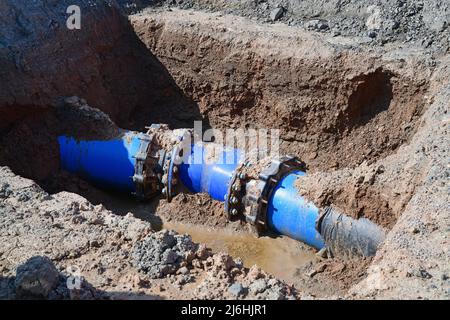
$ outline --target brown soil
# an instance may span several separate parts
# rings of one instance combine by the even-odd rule
[[[225,227],[229,225],[228,218],[224,210],[223,203],[213,200],[205,194],[197,194],[195,195],[182,193],[178,195],[169,203],[165,201],[161,201],[157,209],[157,214],[162,216],[167,222],[174,221],[203,225],[206,227]]]
[[[280,25],[271,26],[267,32],[260,29],[258,25],[236,17],[230,29],[228,18],[218,14],[204,14],[199,12],[179,11],[174,8],[173,12],[148,12],[130,17],[137,34],[150,50],[164,63],[184,93],[198,103],[200,112],[216,128],[231,128],[250,127],[277,128],[281,129],[282,151],[299,155],[313,168],[324,170],[332,168],[353,167],[365,161],[372,162],[396,151],[398,147],[414,134],[418,120],[423,111],[423,96],[427,86],[427,73],[410,75],[404,62],[388,65],[381,60],[379,55],[343,50],[343,46],[331,46],[326,40],[298,29]]]
[[[374,183],[375,177],[384,170],[382,164],[363,173],[363,168],[395,152],[415,134],[425,102],[424,95],[428,86],[427,67],[421,63],[413,67],[422,69],[424,74],[412,73],[413,64],[400,59],[386,64],[382,57],[382,52],[369,54],[346,50],[343,46],[331,45],[328,39],[312,35],[301,30],[280,25],[270,26],[270,33],[265,33],[255,24],[239,18],[234,19],[233,28],[228,28],[228,18],[221,15],[174,10],[174,12],[148,12],[132,16],[131,21],[139,37],[164,63],[186,95],[199,103],[200,111],[215,128],[233,127],[277,128],[281,129],[282,153],[298,154],[311,170],[325,172],[338,169],[357,174],[358,183],[351,181],[349,186],[338,177],[335,185],[314,175],[305,179],[320,184],[323,180],[328,189],[311,199],[321,206],[333,202],[351,215],[357,217],[365,216],[385,226],[392,226],[412,194],[414,183],[404,188],[408,190],[400,199],[384,199],[382,185]],[[307,185],[310,193],[315,187]]]

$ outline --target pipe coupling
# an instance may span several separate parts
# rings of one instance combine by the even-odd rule
[[[267,221],[267,217],[268,205],[272,195],[276,187],[283,178],[292,172],[305,170],[305,163],[290,154],[276,159],[272,159],[271,164],[261,171],[257,180],[251,180],[246,183],[246,193],[244,197],[244,215],[247,222],[253,227],[253,231],[258,235],[260,235],[268,230]]]

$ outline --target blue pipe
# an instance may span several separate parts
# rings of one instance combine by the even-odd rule
[[[297,178],[306,175],[301,171],[295,171],[282,178],[271,194],[268,202],[266,219],[269,229],[297,240],[301,241],[318,249],[325,247],[325,241],[327,248],[341,248],[350,249],[364,255],[373,255],[380,244],[384,239],[384,231],[377,226],[367,221],[355,220],[336,212],[331,209],[326,210],[326,214],[319,219],[319,209],[313,204],[300,195],[295,185]],[[100,187],[134,193],[136,189],[133,179],[136,162],[135,157],[140,149],[142,134],[134,132],[124,131],[118,137],[108,140],[77,140],[71,137],[62,136],[58,137],[61,165],[63,169],[77,174]],[[181,182],[193,193],[207,192],[212,198],[222,202],[226,200],[229,185],[237,167],[241,162],[242,153],[239,149],[221,150],[212,160],[208,162],[210,147],[214,145],[195,144],[188,155],[184,155],[183,163],[179,167],[179,174]],[[318,227],[319,231],[316,230],[316,222]]]
[[[313,203],[308,201],[298,193],[295,183],[297,178],[306,175],[301,170],[290,174],[283,178],[275,188],[273,193],[269,201],[267,216],[267,221],[271,230],[308,244],[318,249],[324,248],[325,244],[321,236],[317,231],[315,227],[319,214],[319,209]]]
[[[70,172],[75,173],[99,187],[132,193],[135,191],[135,185],[132,179],[136,161],[134,157],[138,151],[140,144],[139,133],[126,131],[118,137],[108,140],[91,140],[89,141],[77,140],[71,137],[59,136],[58,140],[60,148],[60,159],[62,168]]]
[[[276,232],[304,242],[318,249],[324,248],[324,243],[322,238],[316,230],[315,225],[319,215],[319,209],[312,203],[307,201],[299,194],[295,184],[296,179],[306,174],[300,171],[290,174],[284,178],[275,189],[269,202],[267,216],[267,220],[271,229]],[[203,192],[208,194],[213,198],[220,201],[224,201],[227,194],[228,186],[235,170],[240,161],[240,151],[235,149],[221,152],[217,158],[221,163],[207,164],[203,160],[207,157],[204,145],[200,144],[192,145],[190,156],[183,163],[180,167],[180,178],[184,185],[191,191],[195,193]],[[227,164],[223,164],[225,159],[228,160]]]
[[[213,159],[218,160],[215,164],[205,161],[208,157],[208,152],[204,144],[195,144],[191,146],[191,151],[190,155],[186,157],[180,167],[180,179],[185,186],[192,192],[197,193],[208,193],[213,199],[224,202],[227,193],[228,185],[238,164],[240,163],[240,150],[235,149],[231,150],[223,150]]]

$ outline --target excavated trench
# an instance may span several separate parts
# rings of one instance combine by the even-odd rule
[[[160,198],[149,203],[140,203],[126,197],[97,189],[86,182],[59,170],[58,146],[56,137],[61,134],[69,134],[78,138],[107,138],[113,136],[117,129],[112,121],[122,128],[140,130],[152,123],[168,123],[172,128],[193,126],[193,120],[204,120],[204,128],[280,128],[281,152],[297,155],[306,162],[310,173],[343,172],[379,163],[396,154],[403,144],[407,144],[419,128],[420,118],[424,111],[424,96],[429,85],[421,74],[413,76],[401,68],[404,62],[392,63],[384,61],[380,55],[337,47],[313,36],[281,26],[260,26],[239,17],[229,28],[229,17],[219,16],[209,17],[204,13],[188,14],[176,11],[158,14],[146,13],[129,17],[131,24],[116,16],[99,24],[111,24],[118,35],[95,39],[81,39],[79,45],[87,48],[82,57],[73,55],[73,59],[82,66],[78,77],[65,77],[51,69],[47,75],[50,83],[63,81],[67,84],[59,87],[45,83],[23,83],[22,94],[18,91],[13,102],[3,99],[0,109],[0,165],[7,165],[16,173],[35,180],[51,193],[66,190],[81,194],[96,204],[101,203],[117,214],[132,212],[138,217],[150,220],[157,229],[165,222],[168,227],[193,234],[194,240],[206,242],[216,250],[227,250],[235,255],[241,255],[246,264],[259,263],[268,271],[287,280],[307,287],[317,294],[330,293],[330,282],[337,284],[333,292],[344,292],[349,286],[362,278],[369,262],[350,264],[321,278],[300,280],[301,269],[321,263],[307,247],[289,240],[267,238],[250,241],[240,222],[228,223],[221,204],[202,195],[180,194],[170,204]],[[399,198],[386,196],[382,179],[377,183],[358,182],[361,178],[342,175],[341,188],[338,181],[334,190],[327,189],[315,199],[321,205],[333,202],[350,215],[357,217],[364,216],[388,229],[393,226],[414,190],[414,184],[406,189],[408,193]],[[32,89],[34,93],[43,89],[39,99],[29,100],[25,93]],[[61,55],[69,52],[74,39],[65,39]],[[284,268],[270,261],[276,250]],[[56,99],[76,95],[88,102],[77,99]],[[91,108],[87,104],[105,112],[112,120]],[[377,165],[377,174],[390,171]],[[366,180],[369,170],[361,176]],[[17,78],[26,76],[18,71]],[[45,49],[37,54],[46,54]]]

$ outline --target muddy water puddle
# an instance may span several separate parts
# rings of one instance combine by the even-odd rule
[[[223,229],[209,229],[201,226],[185,224],[174,222],[164,223],[164,228],[174,230],[180,233],[186,233],[190,235],[195,242],[204,243],[215,252],[225,252],[229,254],[234,258],[240,257],[243,261],[246,267],[250,267],[255,264],[275,276],[288,282],[294,282],[296,277],[296,272],[299,267],[303,266],[309,262],[315,260],[315,255],[313,250],[303,245],[297,241],[286,237],[280,237],[274,238],[265,236],[258,238],[250,233],[239,232]]]

